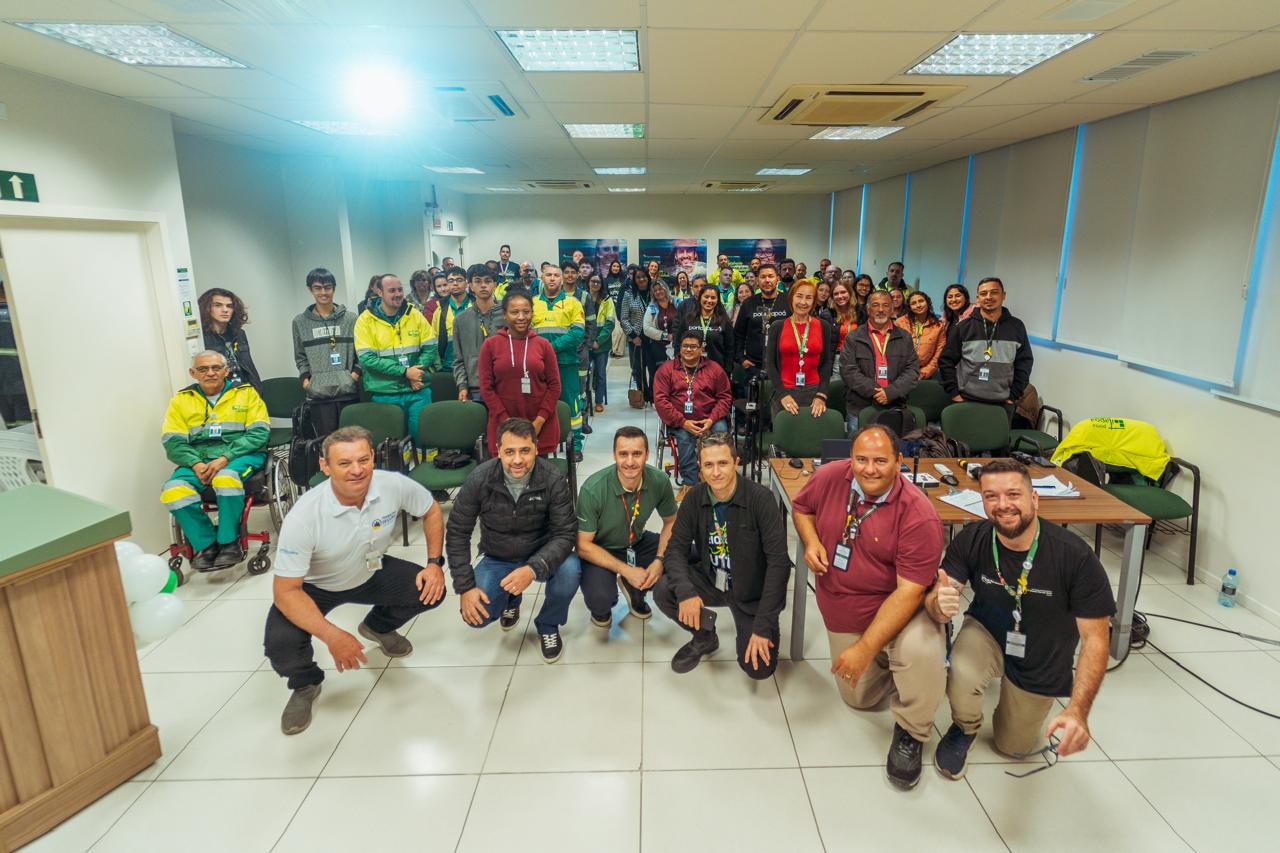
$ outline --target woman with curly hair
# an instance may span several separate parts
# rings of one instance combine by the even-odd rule
[[[229,370],[228,378],[233,385],[247,381],[260,391],[261,379],[252,359],[248,341],[243,328],[248,322],[247,308],[241,299],[232,292],[221,288],[211,288],[203,293],[198,299],[205,349],[221,353],[226,357]]]

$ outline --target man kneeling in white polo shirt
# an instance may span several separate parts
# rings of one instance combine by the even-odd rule
[[[276,558],[272,607],[266,621],[265,652],[274,670],[286,679],[293,692],[282,715],[281,726],[286,736],[306,730],[325,674],[313,660],[312,637],[325,642],[340,673],[368,663],[362,642],[324,617],[337,606],[348,603],[374,605],[358,628],[360,636],[377,644],[388,657],[404,657],[412,652],[412,644],[396,631],[416,615],[439,606],[445,595],[442,554],[444,533],[442,513],[428,490],[401,474],[374,470],[374,455],[370,433],[361,427],[345,427],[330,434],[322,444],[321,469],[330,479],[301,496],[282,524]],[[385,555],[400,511],[422,518],[428,557],[425,568],[407,560]]]

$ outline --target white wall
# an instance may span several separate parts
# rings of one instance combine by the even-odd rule
[[[860,187],[854,189],[841,191],[836,193],[834,209],[832,213],[830,259],[842,269],[856,269],[859,245],[859,232],[862,191]]]
[[[830,215],[830,194],[765,196],[761,195],[646,195],[553,197],[541,196],[471,196],[469,200],[470,232],[467,240],[468,260],[474,263],[496,258],[501,243],[511,243],[514,261],[556,260],[559,238],[620,237],[628,241],[628,261],[637,261],[639,238],[705,238],[711,265],[721,238],[787,238],[789,255],[815,269],[819,259],[827,256]]]

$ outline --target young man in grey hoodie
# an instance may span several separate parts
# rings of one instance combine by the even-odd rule
[[[315,302],[295,317],[292,323],[294,357],[310,406],[311,418],[318,436],[323,436],[337,429],[341,408],[359,399],[361,367],[356,355],[354,343],[354,328],[356,316],[334,301],[337,280],[329,270],[317,267],[307,274],[306,285]]]
[[[478,370],[478,354],[484,340],[506,325],[500,304],[494,300],[495,283],[493,270],[485,264],[473,264],[468,271],[469,288],[474,302],[455,316],[453,331],[453,362],[451,366],[458,389],[458,399],[464,401],[469,400],[482,403]]]

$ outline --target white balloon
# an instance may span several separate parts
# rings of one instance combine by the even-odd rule
[[[144,554],[143,549],[134,542],[121,540],[114,543],[114,547],[118,563],[123,564],[130,556]]]
[[[137,554],[129,557],[120,566],[126,601],[132,604],[145,601],[160,593],[169,578],[169,569],[166,561],[157,555],[145,554]]]
[[[165,638],[182,624],[185,614],[185,608],[182,600],[170,593],[162,593],[130,606],[129,611],[134,635],[139,645],[144,645]]]

